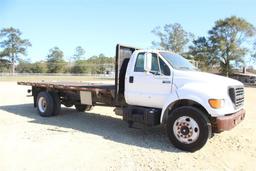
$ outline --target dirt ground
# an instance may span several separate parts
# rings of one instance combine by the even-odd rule
[[[233,130],[216,135],[210,139],[204,148],[194,153],[189,153],[181,151],[172,146],[165,134],[164,127],[144,128],[133,129],[128,128],[127,124],[114,114],[113,108],[101,107],[96,107],[88,113],[79,113],[71,108],[62,108],[62,114],[55,117],[45,118],[38,116],[37,112],[33,107],[31,97],[26,97],[28,87],[24,86],[19,86],[14,82],[0,82],[0,170],[30,170],[34,171],[45,170],[151,170],[247,170],[255,170],[256,156],[256,88],[246,88],[246,103],[245,105],[247,113],[245,120]]]

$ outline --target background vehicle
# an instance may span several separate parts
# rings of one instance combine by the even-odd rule
[[[215,75],[196,71],[194,67],[187,60],[180,56],[169,52],[158,50],[141,50],[132,47],[124,46],[118,44],[116,48],[115,81],[115,85],[105,84],[83,83],[55,82],[18,82],[19,85],[27,85],[32,86],[32,94],[34,98],[34,105],[41,116],[50,116],[57,115],[60,111],[61,104],[70,107],[74,105],[78,111],[89,111],[93,106],[102,105],[115,107],[116,114],[123,116],[123,120],[127,121],[131,127],[134,122],[138,122],[149,126],[153,126],[161,124],[165,124],[168,137],[174,146],[186,151],[195,151],[203,147],[209,138],[216,132],[221,132],[225,130],[229,130],[234,127],[244,119],[245,113],[243,108],[244,100],[244,89],[243,84],[235,80]]]

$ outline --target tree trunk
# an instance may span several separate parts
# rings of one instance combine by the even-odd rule
[[[227,63],[226,66],[226,76],[229,77],[229,63]]]
[[[12,75],[16,74],[15,73],[15,61],[13,53],[12,55]]]
[[[229,47],[227,47],[226,55],[227,61],[226,59],[227,63],[226,66],[227,64],[226,69],[226,76],[229,77],[229,61],[230,63],[229,58]]]
[[[16,64],[12,63],[12,75],[16,74],[15,73],[15,65]]]

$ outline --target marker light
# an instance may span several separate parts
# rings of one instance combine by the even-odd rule
[[[224,105],[224,100],[222,99],[209,99],[208,101],[211,107],[215,109],[222,108]]]

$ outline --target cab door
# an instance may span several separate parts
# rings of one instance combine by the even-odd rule
[[[133,105],[152,107],[161,108],[164,104],[165,100],[171,92],[172,83],[171,72],[169,66],[165,63],[163,59],[155,53],[151,53],[152,58],[151,63],[151,72],[145,72],[144,64],[145,60],[145,53],[139,53],[137,56],[136,61],[134,66],[134,70],[127,75],[127,83],[125,91],[125,95],[127,103]]]

